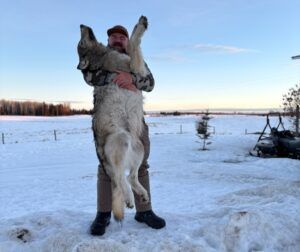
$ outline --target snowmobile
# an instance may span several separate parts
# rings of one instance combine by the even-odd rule
[[[291,131],[285,129],[282,120],[282,118],[279,113],[279,122],[277,127],[271,127],[269,117],[267,114],[267,123],[259,137],[257,142],[255,146],[251,152],[250,150],[250,155],[260,157],[289,157],[297,159],[300,159],[300,137],[296,137]],[[266,131],[269,127],[271,133],[267,134]],[[278,130],[281,126],[282,130]]]

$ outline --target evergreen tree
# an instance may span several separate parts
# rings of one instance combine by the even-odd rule
[[[209,130],[210,127],[208,123],[211,118],[208,111],[206,111],[206,112],[201,118],[201,119],[196,122],[196,126],[197,136],[201,139],[203,140],[203,145],[201,150],[207,150],[206,145],[210,144],[210,142],[207,142],[211,134]]]

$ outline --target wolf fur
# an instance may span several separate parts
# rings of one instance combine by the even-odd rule
[[[145,76],[147,71],[145,66],[140,47],[141,39],[148,25],[147,17],[141,16],[132,33],[129,40],[129,45],[127,49],[127,54],[120,53],[98,42],[95,37],[91,28],[81,25],[81,38],[78,45],[78,52],[80,61],[78,67],[83,72],[85,81],[94,87],[94,110],[92,124],[97,155],[112,183],[112,208],[113,214],[116,220],[121,221],[124,217],[124,209],[125,205],[131,209],[134,205],[134,197],[131,188],[139,195],[146,204],[149,200],[149,196],[146,190],[138,181],[138,170],[142,162],[144,154],[144,148],[140,138],[143,127],[143,98],[140,89],[135,92],[120,88],[116,84],[112,82],[116,70],[137,73]],[[94,75],[101,74],[102,70],[111,72],[107,85],[99,86],[95,85],[92,80]],[[129,169],[129,174],[126,178],[125,169]]]

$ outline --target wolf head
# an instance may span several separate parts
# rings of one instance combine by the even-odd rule
[[[90,71],[100,69],[102,64],[101,59],[103,55],[104,55],[106,51],[106,47],[100,43],[99,44],[91,28],[87,26],[81,24],[80,26],[81,34],[81,38],[78,44],[77,51],[78,49],[79,61],[79,65],[78,63],[77,69],[78,69],[84,72],[90,70]]]

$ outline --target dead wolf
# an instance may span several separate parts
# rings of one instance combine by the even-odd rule
[[[131,188],[138,194],[146,204],[149,200],[149,196],[146,190],[138,181],[138,170],[142,162],[144,154],[144,148],[140,138],[143,126],[143,98],[140,90],[132,91],[126,89],[120,88],[112,81],[116,75],[118,70],[128,72],[139,74],[145,76],[147,72],[142,55],[140,46],[142,37],[148,25],[147,17],[141,16],[138,22],[135,26],[129,40],[129,45],[127,49],[127,54],[120,53],[98,42],[91,28],[84,25],[80,26],[81,34],[81,38],[78,44],[79,63],[77,68],[82,71],[85,81],[94,87],[94,104],[92,125],[96,149],[99,160],[103,165],[112,182],[112,208],[113,214],[116,220],[121,221],[124,217],[124,209],[125,205],[131,209],[134,205],[134,197]],[[104,81],[106,85],[98,86],[94,84],[104,71],[116,74],[110,74],[108,78]],[[129,170],[129,174],[126,178],[125,169]]]

